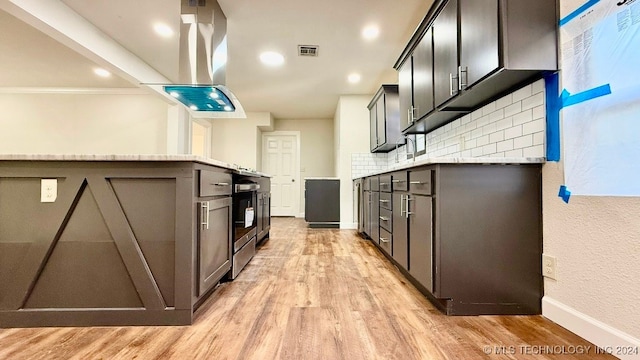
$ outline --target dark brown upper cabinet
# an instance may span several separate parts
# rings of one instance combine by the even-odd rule
[[[432,31],[433,41],[433,84],[434,108],[423,116],[415,116],[411,125],[404,127],[403,134],[427,133],[512,91],[516,88],[549,72],[557,70],[557,0],[437,0],[427,14],[394,67],[399,71],[399,82],[410,83],[403,73],[409,58],[413,59],[413,87],[416,83],[416,53],[420,47],[423,37]]]
[[[401,131],[399,107],[398,85],[382,85],[373,98],[368,107],[370,114],[370,142],[371,152],[387,152],[395,148],[396,142],[401,136]],[[404,144],[404,140],[402,140],[399,144]]]

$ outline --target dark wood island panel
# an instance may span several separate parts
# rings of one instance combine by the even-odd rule
[[[230,267],[230,233],[221,234],[217,240],[228,253],[215,257],[220,260],[216,270],[207,265],[207,288],[200,288],[199,245],[199,185],[201,172],[216,172],[231,179],[231,170],[191,161],[0,161],[0,327],[112,325],[191,325],[194,308],[204,300]],[[41,179],[57,179],[56,202],[41,202]],[[219,200],[230,205],[230,185],[228,192],[206,197],[206,200]]]

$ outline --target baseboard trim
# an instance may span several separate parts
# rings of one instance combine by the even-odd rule
[[[350,230],[357,229],[358,224],[356,223],[345,222],[341,222],[340,225],[340,229],[348,229]]]
[[[305,213],[303,212],[295,216],[297,218],[303,218],[304,220],[305,216]]]
[[[622,350],[629,349],[640,349],[640,339],[638,339],[574,309],[558,301],[545,295],[542,300],[542,315],[552,321],[578,335],[597,346],[605,350],[620,359],[640,359],[640,354],[633,354],[625,355]]]

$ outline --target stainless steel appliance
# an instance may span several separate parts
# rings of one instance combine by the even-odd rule
[[[256,250],[257,220],[257,190],[261,187],[258,183],[259,178],[246,175],[243,173],[238,173],[233,175],[233,203],[232,207],[233,215],[233,256],[231,272],[231,279],[235,279],[243,268],[251,259],[255,254]]]

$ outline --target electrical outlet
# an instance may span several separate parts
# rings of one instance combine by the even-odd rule
[[[556,259],[555,257],[543,254],[542,257],[542,265],[543,269],[542,270],[543,276],[552,279],[557,280],[556,273]]]
[[[57,197],[57,179],[41,179],[41,202],[46,203],[56,202],[55,201]]]

